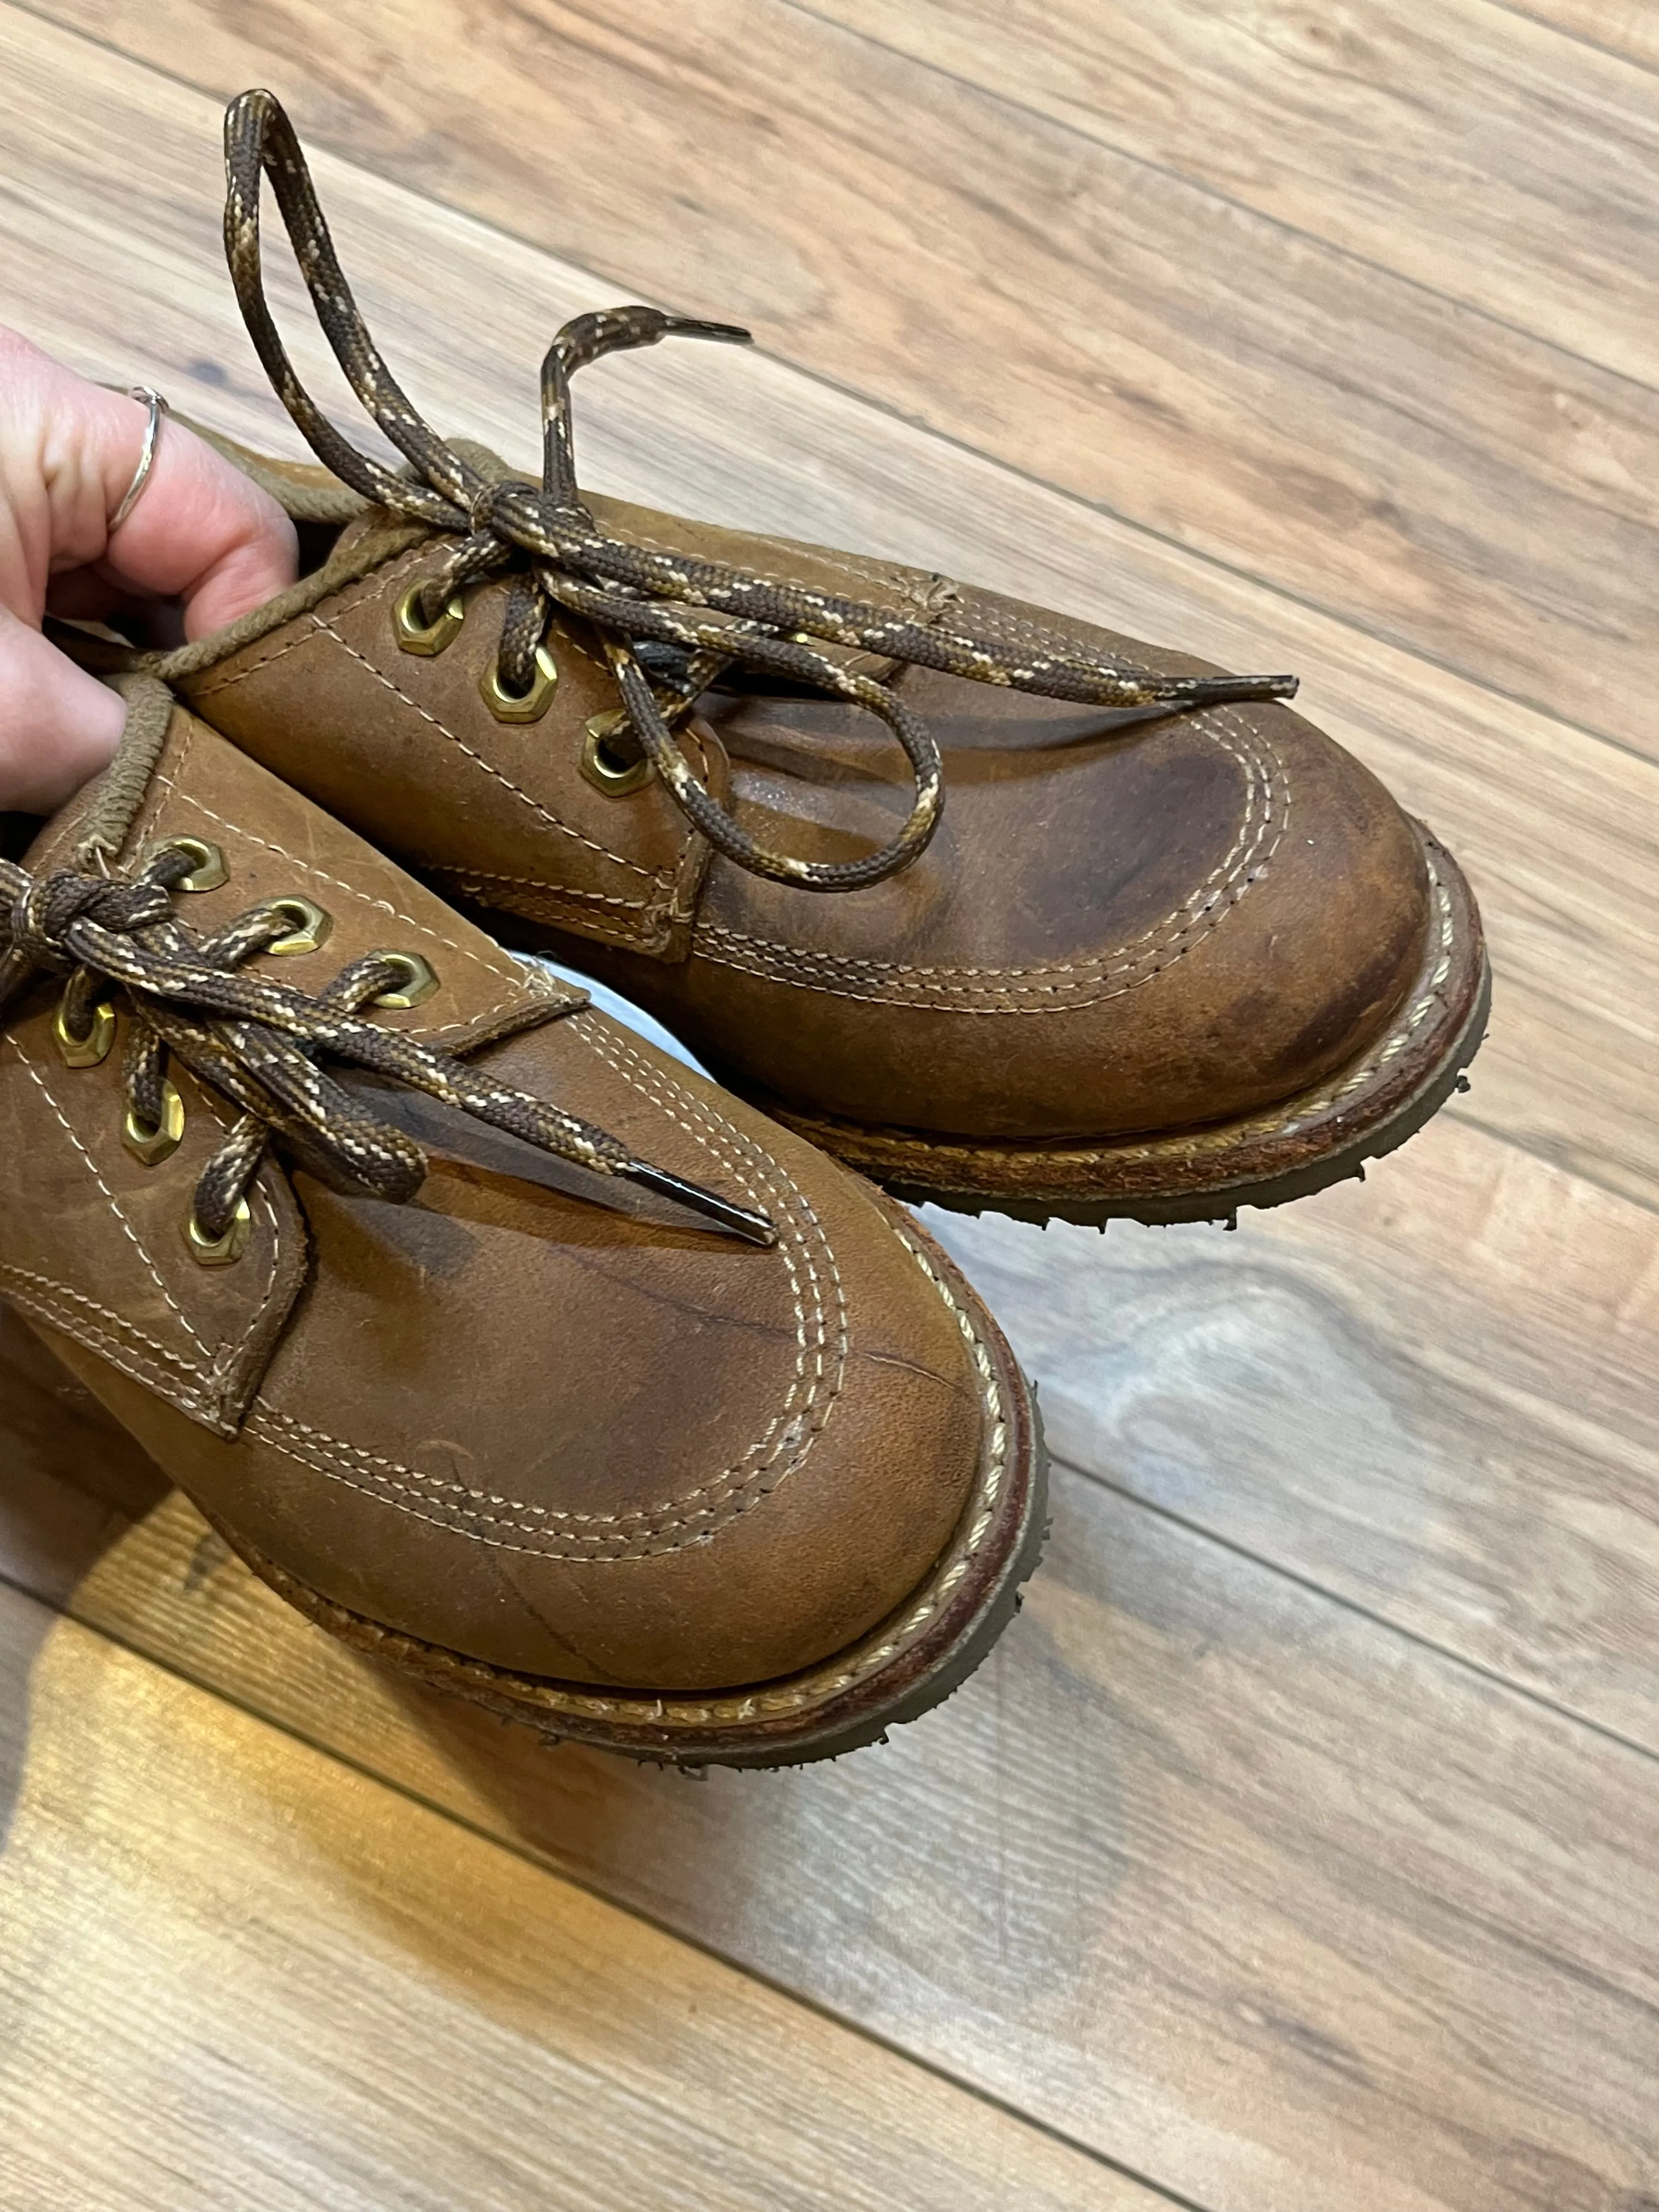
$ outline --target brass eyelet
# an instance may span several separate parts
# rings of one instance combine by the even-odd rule
[[[156,1166],[175,1152],[182,1140],[185,1127],[185,1107],[179,1093],[169,1080],[162,1084],[162,1106],[161,1121],[153,1127],[145,1127],[130,1105],[124,1117],[122,1134],[125,1147],[146,1167]]]
[[[94,1006],[90,1029],[84,1036],[78,1037],[67,1027],[64,1002],[60,1000],[53,1018],[52,1035],[63,1060],[70,1067],[84,1068],[100,1065],[108,1055],[115,1039],[117,1023],[113,1002],[101,1000]]]
[[[174,836],[155,842],[146,848],[143,857],[145,865],[170,852],[182,852],[193,861],[190,872],[170,887],[176,891],[189,893],[210,891],[228,881],[228,872],[222,849],[216,844],[190,836]]]
[[[393,1010],[405,1010],[419,1006],[434,995],[440,988],[440,978],[428,962],[418,954],[396,950],[380,950],[365,956],[368,959],[398,963],[404,968],[406,981],[389,986],[369,1001],[369,1006]]]
[[[334,927],[331,915],[311,901],[300,896],[288,895],[265,901],[265,910],[292,921],[294,928],[264,948],[268,956],[284,957],[306,954],[317,950],[327,940]]]
[[[610,752],[607,740],[629,725],[625,710],[615,709],[588,717],[580,762],[581,773],[593,786],[612,796],[624,796],[642,787],[655,774],[654,763],[646,756],[629,764],[620,762]]]
[[[393,611],[393,627],[398,646],[404,652],[423,657],[433,657],[443,652],[461,629],[465,618],[465,602],[459,592],[452,595],[436,619],[428,624],[422,619],[420,602],[426,585],[419,580],[401,595]]]
[[[538,647],[535,654],[536,675],[527,692],[517,696],[501,688],[499,667],[493,663],[480,679],[480,691],[492,714],[499,720],[510,723],[528,723],[540,719],[550,707],[558,679],[558,667],[550,649],[544,644]]]
[[[232,1264],[241,1257],[251,1237],[252,1215],[246,1199],[239,1200],[230,1226],[220,1239],[209,1239],[192,1212],[185,1227],[185,1239],[193,1258],[202,1266],[215,1267]]]

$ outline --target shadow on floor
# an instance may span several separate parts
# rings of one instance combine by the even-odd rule
[[[1039,1594],[981,1671],[938,1711],[896,1732],[890,1745],[800,1770],[690,1776],[544,1740],[375,1665],[309,1626],[248,1572],[179,1494],[16,1323],[0,1316],[0,1399],[12,1461],[0,1482],[0,1574],[186,1680],[607,1896],[827,2002],[855,2008],[872,1959],[915,1958],[918,1991],[939,1979],[1018,2008],[1036,1987],[1062,2009],[1076,1976],[1077,1868],[1097,1858],[1094,1832],[1113,1796],[1097,1686],[1073,1676],[1048,1618],[1068,1560],[1081,1572],[1099,1548],[1062,1495]],[[24,1761],[29,1680],[54,1613],[18,1598],[0,1672],[0,1841]],[[1058,1759],[1076,1761],[1071,1822],[1045,1813],[1042,1850],[1018,1842],[1030,1814],[1017,1747],[1054,1737],[1062,1715]],[[337,1842],[301,1791],[283,1805],[293,1833],[331,1853]],[[263,1789],[258,1746],[235,1726],[224,1731],[224,1755],[250,1760],[248,1787]],[[1104,1908],[1116,1876],[1098,1868],[1091,1910]],[[411,1849],[431,1850],[434,1831],[411,1822]]]
[[[23,1596],[9,1607],[0,1677],[0,1845],[4,1842],[22,1762],[30,1662],[57,1617],[52,1607],[64,1603],[82,1578],[131,1526],[158,1504],[171,1487],[158,1468],[9,1310],[0,1306],[0,1579],[43,1604],[31,1606]]]

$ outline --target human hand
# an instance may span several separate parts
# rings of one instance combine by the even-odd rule
[[[0,810],[50,813],[109,761],[119,739],[125,712],[118,695],[76,665],[40,634],[44,615],[97,620],[137,599],[180,603],[186,637],[207,635],[259,605],[295,579],[296,533],[276,501],[179,422],[163,419],[150,472],[139,497],[117,530],[109,526],[139,464],[148,419],[145,404],[82,379],[16,333],[0,326]]]

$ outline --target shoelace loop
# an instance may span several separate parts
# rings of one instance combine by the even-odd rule
[[[433,1097],[458,1113],[603,1176],[619,1176],[656,1191],[757,1243],[775,1241],[765,1218],[637,1158],[610,1133],[507,1084],[445,1050],[364,1018],[372,1003],[401,979],[403,955],[370,954],[347,964],[316,994],[243,966],[293,927],[276,901],[253,907],[210,936],[195,935],[178,921],[168,890],[195,864],[186,850],[164,848],[131,877],[109,877],[72,867],[38,874],[0,860],[0,1013],[40,969],[67,975],[60,1018],[71,1042],[88,1035],[112,985],[121,987],[132,1014],[121,1074],[127,1111],[141,1127],[157,1128],[165,1116],[168,1054],[241,1112],[204,1169],[195,1190],[194,1224],[208,1244],[228,1237],[272,1137],[282,1135],[304,1164],[337,1184],[396,1203],[411,1200],[427,1175],[427,1154],[318,1064],[325,1057]]]
[[[933,836],[944,799],[943,766],[932,733],[892,687],[828,657],[823,644],[1085,705],[1183,708],[1293,696],[1293,677],[1167,677],[1126,672],[1086,647],[1018,650],[1002,641],[723,564],[651,550],[603,532],[576,489],[569,386],[575,371],[610,354],[677,337],[747,343],[748,331],[635,304],[580,316],[559,330],[542,364],[543,483],[490,483],[429,427],[408,399],[372,340],[339,265],[300,143],[281,105],[267,90],[241,94],[227,110],[225,247],[240,306],[259,357],[291,416],[324,465],[368,500],[463,541],[423,593],[423,618],[432,622],[455,592],[509,565],[518,571],[503,618],[498,677],[509,695],[530,691],[536,653],[555,607],[587,621],[602,638],[633,739],[689,820],[726,858],[761,876],[819,891],[851,891],[878,882],[914,861]],[[671,726],[724,668],[734,665],[851,701],[885,722],[910,763],[915,798],[906,823],[880,850],[847,862],[804,860],[760,845],[700,781]],[[269,311],[263,288],[259,222],[261,178],[268,175],[320,326],[360,402],[412,466],[412,480],[362,454],[329,422],[301,383]],[[652,684],[637,650],[647,644],[682,654],[683,673],[665,688]]]

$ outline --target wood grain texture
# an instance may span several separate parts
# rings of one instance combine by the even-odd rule
[[[72,1606],[81,1626],[0,1595],[0,2203],[206,2208],[1033,2204],[1146,2212],[1168,2201],[1094,2161],[1106,2156],[1207,2212],[1650,2212],[1659,2199],[1659,1881],[1653,1872],[1659,1497],[1651,1381],[1659,1318],[1655,767],[774,361],[685,351],[610,370],[584,393],[583,458],[608,489],[945,566],[1243,664],[1301,665],[1310,706],[1466,855],[1494,928],[1499,1022],[1468,1105],[1357,1187],[1221,1235],[945,1225],[1036,1370],[1063,1449],[1051,1552],[1023,1616],[981,1675],[883,1751],[803,1774],[685,1780],[538,1743],[378,1674],[286,1613],[27,1345],[0,1330],[0,1571]],[[1571,712],[1659,748],[1636,677],[1650,422],[1602,407],[1613,380],[1470,316],[1357,264],[1092,143],[769,0],[469,9],[465,41],[436,40],[416,6],[53,4],[216,88],[268,75],[353,150],[676,300],[763,301],[778,348],[1025,465],[1118,471],[1079,419],[1110,426],[1131,510],[1294,592],[1361,613],[1513,689],[1550,670]],[[257,435],[274,420],[220,271],[213,100],[0,3],[0,312],[100,375],[148,378],[226,428]],[[610,284],[386,179],[328,160],[321,180],[376,329],[440,422],[528,452],[533,364],[553,321],[612,296]],[[1569,673],[1562,641],[1601,624],[1597,691]],[[1073,2138],[1073,2151],[994,2110],[930,2065]],[[1029,343],[1018,317],[1038,297],[1057,314]]]
[[[0,1591],[0,1799],[10,1810],[0,1875],[0,2203],[115,2212],[520,2212],[531,2205],[586,2212],[847,2212],[1030,2204],[1054,2212],[1157,2212],[1162,2199],[876,2045],[70,1623]]]
[[[417,0],[374,0],[350,11],[301,0],[249,10],[223,0],[50,0],[48,10],[218,94],[273,81],[309,136],[678,307],[748,322],[776,353],[921,422],[1396,641],[1595,728],[1659,750],[1651,684],[1659,613],[1649,581],[1659,565],[1659,395],[1032,112],[775,0],[639,0],[622,16],[604,0],[476,0],[461,37],[434,36]]]
[[[1019,1620],[978,1677],[877,1754],[775,1777],[713,1774],[702,1783],[538,1741],[382,1674],[296,1620],[230,1558],[181,1499],[160,1509],[94,1567],[73,1600],[77,1615],[235,1700],[1004,2098],[1215,2212],[1340,2203],[1346,2212],[1560,2212],[1564,2204],[1627,2212],[1659,2176],[1659,1896],[1649,1844],[1659,1809],[1659,1767],[1074,1476],[1060,1474],[1049,1554]]]
[[[1243,1214],[1237,1232],[1115,1224],[1106,1233],[929,1216],[993,1307],[1039,1389],[1052,1447],[1103,1479],[1659,1753],[1659,1240],[1654,1215],[1443,1120],[1369,1177],[1273,1212]]]
[[[1459,852],[1480,895],[1498,963],[1497,1014],[1472,1103],[1484,1121],[1550,1158],[1638,1196],[1659,1198],[1659,1008],[1650,984],[1659,956],[1659,781],[1649,764],[1531,712],[757,356],[688,347],[662,349],[593,376],[580,395],[579,446],[591,481],[649,502],[933,565],[1241,665],[1299,668],[1307,711],[1376,769]],[[0,52],[16,94],[0,116],[2,313],[96,376],[148,380],[228,432],[295,448],[295,439],[252,359],[220,264],[217,118],[213,103],[12,9],[0,9]],[[325,155],[319,175],[368,312],[392,360],[438,421],[518,454],[534,451],[533,367],[553,322],[614,298],[610,288],[501,234]],[[277,289],[302,371],[337,392],[295,284],[282,274]],[[143,167],[113,185],[102,149],[143,135]],[[73,76],[80,122],[61,114],[60,88]]]
[[[1626,58],[1650,70],[1659,70],[1659,15],[1651,0],[1504,0],[1513,12],[1570,33],[1598,50]]]
[[[1354,0],[1337,9],[1295,0],[811,0],[813,13],[1038,112],[1137,159],[1158,163],[1249,207],[1648,385],[1659,384],[1659,335],[1652,305],[1653,170],[1659,161],[1659,104],[1650,80],[1613,54],[1565,43],[1550,26],[1488,0]]]

